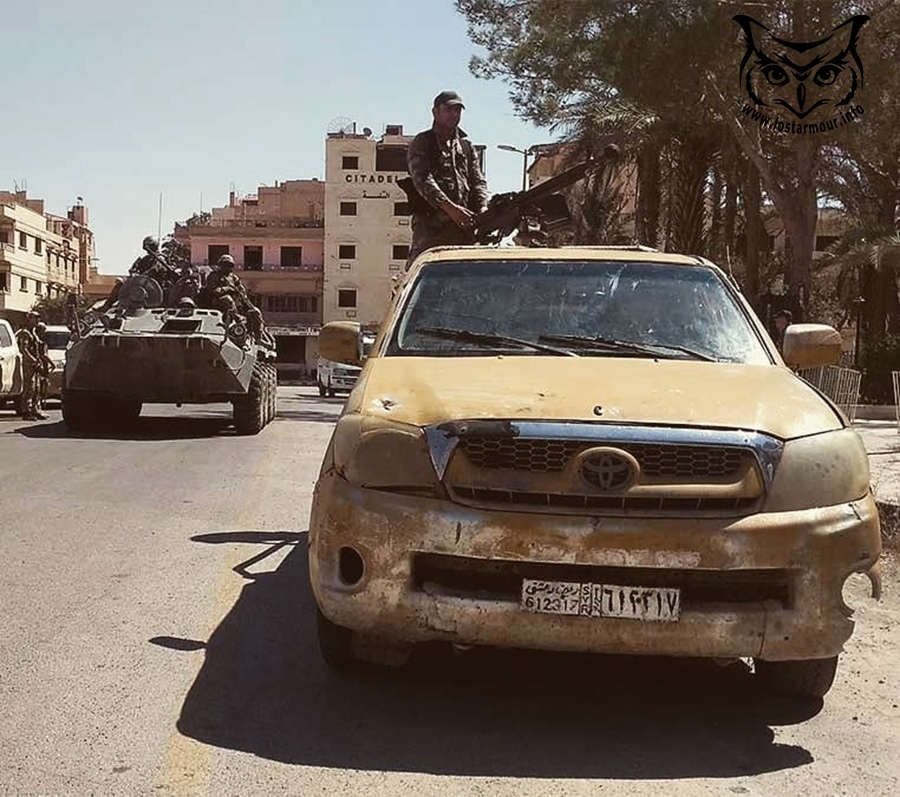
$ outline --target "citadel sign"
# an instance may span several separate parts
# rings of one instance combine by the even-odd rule
[[[380,173],[376,174],[349,174],[345,175],[345,182],[351,184],[393,184],[396,182],[395,177],[403,177],[403,173]]]

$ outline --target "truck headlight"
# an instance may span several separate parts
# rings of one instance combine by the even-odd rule
[[[785,444],[781,459],[776,468],[771,493],[766,505],[766,511],[775,512],[798,510],[845,503],[861,499],[869,492],[870,476],[866,451],[859,435],[853,429],[845,429],[792,440]]]
[[[445,493],[432,464],[427,443],[423,431],[418,427],[349,413],[340,418],[335,429],[332,451],[334,469],[350,483],[366,488],[433,497],[443,497]]]

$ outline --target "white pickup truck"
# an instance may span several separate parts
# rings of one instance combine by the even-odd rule
[[[6,319],[0,319],[0,405],[4,405],[8,401],[12,401],[15,406],[17,413],[21,414],[22,407],[21,402],[23,385],[22,378],[22,366],[21,357],[12,326]]]
[[[335,396],[338,391],[350,392],[354,386],[362,369],[358,366],[347,365],[319,358],[317,362],[317,384],[320,397]],[[364,356],[368,354],[375,340],[374,334],[363,334],[363,352]]]

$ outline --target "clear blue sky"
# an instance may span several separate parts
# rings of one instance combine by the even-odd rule
[[[259,184],[324,176],[324,142],[330,121],[344,116],[381,134],[386,124],[402,124],[406,133],[430,127],[430,101],[440,89],[457,89],[466,102],[462,125],[477,143],[487,144],[486,171],[492,193],[520,189],[522,156],[495,149],[499,142],[523,148],[554,137],[515,116],[504,83],[474,79],[467,67],[475,49],[451,0],[252,0],[188,3],[183,0],[83,0],[35,0],[8,4],[3,8],[3,121],[0,127],[0,189],[10,190],[26,181],[29,197],[45,199],[47,211],[63,215],[80,195],[88,207],[102,273],[123,273],[139,253],[142,236],[157,232],[159,195],[163,193],[162,234],[200,208],[225,205],[232,182],[240,193],[253,193]]]

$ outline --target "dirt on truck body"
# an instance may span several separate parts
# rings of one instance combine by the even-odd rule
[[[863,443],[838,409],[790,369],[832,362],[840,352],[840,336],[828,326],[809,324],[789,327],[781,355],[733,281],[709,261],[642,249],[583,248],[539,249],[460,247],[430,250],[417,261],[396,298],[331,439],[315,492],[310,527],[310,577],[318,606],[320,645],[327,662],[342,668],[361,658],[400,664],[418,642],[443,641],[460,647],[485,646],[754,660],[757,677],[786,694],[821,697],[831,686],[843,644],[853,632],[852,611],[842,601],[843,584],[855,573],[864,573],[879,596],[879,526]],[[318,343],[323,357],[359,363],[359,329],[345,322],[324,327]]]

